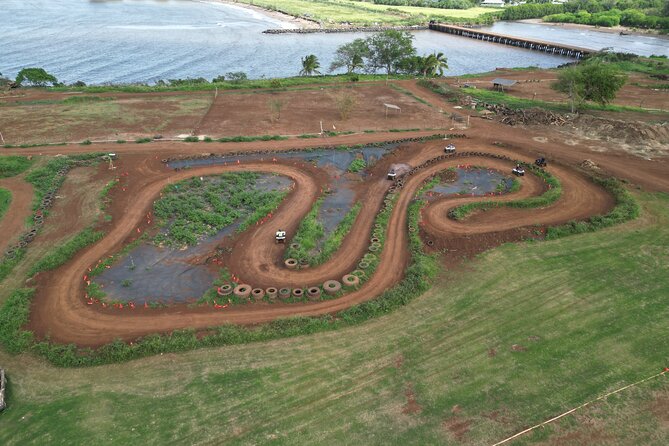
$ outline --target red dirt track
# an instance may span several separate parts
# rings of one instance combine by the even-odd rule
[[[119,338],[128,341],[153,333],[167,333],[176,329],[191,328],[202,331],[226,323],[253,325],[289,316],[309,316],[335,313],[358,303],[375,298],[401,281],[409,259],[407,220],[407,208],[426,179],[447,168],[462,164],[484,166],[507,172],[513,167],[512,162],[477,156],[450,158],[428,165],[407,178],[392,211],[377,270],[361,288],[336,299],[308,303],[239,305],[220,310],[207,306],[191,308],[181,304],[162,309],[120,310],[85,304],[83,277],[88,269],[138,236],[136,229],[144,230],[145,217],[166,184],[192,177],[236,171],[272,172],[291,177],[295,187],[271,218],[271,223],[252,227],[234,240],[228,268],[254,287],[303,287],[320,284],[329,279],[339,279],[352,271],[366,250],[374,220],[392,183],[383,177],[389,163],[406,163],[414,167],[443,154],[443,141],[404,144],[372,168],[372,176],[361,185],[356,198],[364,203],[351,231],[344,239],[339,249],[326,264],[302,270],[286,270],[282,263],[284,247],[274,244],[273,233],[280,226],[292,233],[327,183],[321,170],[302,162],[245,161],[239,164],[199,167],[175,172],[165,167],[158,159],[181,155],[195,155],[205,151],[220,154],[245,151],[298,149],[322,145],[357,144],[431,135],[434,131],[358,134],[318,140],[289,140],[238,144],[161,142],[138,145],[96,145],[95,150],[120,153],[119,171],[127,172],[127,192],[115,194],[110,211],[113,217],[111,228],[102,240],[81,252],[71,261],[54,271],[38,275],[29,326],[39,339],[48,336],[54,341],[95,347]],[[519,237],[515,231],[535,225],[543,227],[606,213],[614,206],[613,198],[575,167],[585,158],[596,161],[603,173],[628,179],[649,189],[669,191],[668,165],[663,159],[651,162],[623,153],[597,153],[563,144],[547,130],[549,143],[538,146],[532,138],[539,135],[491,122],[471,119],[473,128],[463,131],[468,137],[455,142],[459,152],[472,151],[503,155],[530,163],[539,154],[549,157],[549,171],[560,180],[564,192],[557,202],[545,208],[524,210],[503,208],[480,212],[459,223],[445,217],[450,208],[472,200],[511,200],[542,194],[545,184],[531,173],[520,179],[522,187],[518,193],[496,197],[449,197],[430,203],[422,212],[422,233],[443,246],[451,242],[476,244],[479,237],[503,233],[490,246]],[[90,148],[68,146],[64,147],[21,150],[20,154],[89,152]],[[446,107],[440,98],[408,81],[401,85],[439,107]]]
[[[374,217],[379,209],[383,195],[391,184],[379,174],[365,193],[368,198],[351,232],[335,255],[324,266],[299,271],[288,271],[279,265],[282,247],[273,244],[273,232],[276,227],[294,227],[309,210],[319,193],[321,185],[314,169],[303,165],[266,162],[249,162],[224,166],[218,165],[173,172],[154,160],[133,163],[137,168],[128,175],[141,179],[136,183],[130,183],[129,195],[133,203],[125,208],[106,237],[52,274],[38,278],[38,292],[33,309],[30,326],[39,336],[49,335],[55,341],[95,346],[120,338],[130,340],[152,333],[184,328],[204,329],[225,323],[256,324],[283,317],[317,315],[336,312],[377,296],[401,280],[408,257],[407,208],[423,181],[443,169],[460,164],[480,164],[509,171],[512,162],[479,157],[446,159],[420,170],[414,176],[408,177],[391,214],[384,247],[376,273],[358,290],[337,299],[301,304],[263,304],[234,306],[222,311],[214,311],[211,307],[189,308],[177,306],[164,310],[138,309],[131,312],[86,305],[83,297],[83,277],[88,267],[115,251],[132,238],[161,190],[170,182],[196,176],[235,171],[263,171],[280,173],[293,179],[295,188],[272,218],[272,224],[260,225],[246,232],[233,248],[233,270],[242,272],[240,277],[255,286],[303,286],[319,284],[329,279],[338,279],[351,271],[365,248]],[[532,224],[539,218],[543,224],[560,223],[574,218],[606,212],[613,204],[608,194],[573,170],[557,167],[555,171],[564,186],[565,196],[550,208],[517,213],[505,219],[505,229]],[[413,144],[393,155],[393,162],[401,161],[416,166],[441,154],[442,141],[420,144]],[[441,218],[431,214],[445,208],[441,202],[428,208],[428,222],[437,221],[434,227],[447,239],[451,231],[456,235],[466,232],[480,232],[488,229],[458,223],[452,228]],[[522,179],[523,186],[517,197],[541,193],[542,185],[535,177],[529,176]],[[515,156],[510,150],[487,148],[486,152]],[[472,198],[449,198],[449,207]],[[477,145],[470,141],[462,141],[462,151]]]

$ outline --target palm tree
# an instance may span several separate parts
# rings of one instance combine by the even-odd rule
[[[320,64],[316,56],[312,54],[302,58],[302,70],[300,71],[300,75],[305,76],[309,76],[313,74],[321,74],[318,70],[320,68]]]
[[[427,56],[424,61],[423,72],[423,77],[430,76],[430,77],[441,76],[443,75],[444,69],[448,69],[447,59],[442,52],[434,53]]]

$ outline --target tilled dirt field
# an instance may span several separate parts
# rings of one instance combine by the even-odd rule
[[[495,154],[530,162],[539,154],[549,157],[549,170],[562,182],[563,196],[547,208],[522,210],[501,208],[477,214],[461,223],[450,220],[444,215],[449,208],[477,198],[451,197],[436,201],[423,210],[421,234],[445,246],[471,253],[523,237],[529,230],[605,213],[614,206],[612,197],[589,179],[578,167],[587,155],[599,168],[598,173],[625,178],[647,189],[669,191],[668,165],[663,159],[648,161],[611,149],[611,153],[593,152],[585,147],[567,144],[549,129],[521,130],[488,121],[477,121],[471,129],[464,131],[467,137],[456,141],[459,152],[479,152],[483,154],[439,160],[424,166],[405,179],[390,217],[377,270],[361,288],[336,299],[305,303],[246,304],[220,309],[204,306],[191,308],[181,304],[162,309],[138,308],[130,310],[88,305],[84,297],[84,276],[88,268],[133,240],[147,228],[146,216],[163,188],[171,182],[197,176],[237,171],[275,172],[291,178],[296,185],[268,223],[250,228],[235,240],[227,266],[243,281],[255,287],[305,287],[333,279],[339,280],[353,269],[366,248],[374,220],[392,183],[384,178],[389,164],[404,163],[416,167],[443,154],[443,141],[404,144],[372,168],[372,175],[359,187],[364,193],[365,205],[336,254],[324,265],[302,270],[288,270],[283,267],[283,247],[274,243],[273,234],[278,226],[293,231],[311,207],[328,180],[316,167],[301,162],[274,162],[267,158],[226,165],[214,165],[174,171],[161,163],[162,158],[206,152],[220,154],[245,151],[298,149],[321,145],[322,141],[295,140],[232,144],[151,143],[143,145],[95,146],[96,150],[114,150],[121,155],[117,173],[126,174],[123,188],[112,193],[112,222],[104,239],[81,252],[71,261],[54,271],[37,275],[37,290],[28,327],[39,337],[49,336],[55,341],[95,347],[117,338],[132,340],[147,334],[183,328],[205,329],[224,323],[255,324],[295,315],[307,316],[334,313],[357,303],[374,298],[401,280],[408,261],[407,208],[426,179],[450,167],[469,164],[509,171],[514,163],[488,157]],[[329,138],[328,144],[361,144],[398,138],[394,133],[374,133]],[[518,193],[493,199],[506,200],[541,194],[544,183],[527,174]],[[437,107],[444,106],[439,98],[407,82],[402,85]],[[90,150],[79,146],[58,147],[60,153],[74,153]],[[432,132],[406,132],[400,137],[428,135]],[[31,149],[21,153],[38,153],[43,150]]]
[[[325,131],[354,131],[417,128],[441,128],[447,125],[447,120],[438,110],[421,103],[409,96],[386,85],[371,85],[364,84],[344,87],[328,86],[307,89],[270,92],[227,92],[219,94],[215,102],[196,130],[197,134],[217,136],[247,135],[319,133],[321,120]],[[337,101],[344,97],[349,97],[353,104],[349,116],[342,117]],[[270,104],[278,102],[281,106],[280,113],[272,113]],[[384,103],[398,106],[402,110],[385,110]]]

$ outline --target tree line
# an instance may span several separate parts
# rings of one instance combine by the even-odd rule
[[[392,6],[401,6],[424,7],[443,9],[467,9],[478,6],[481,2],[481,0],[371,0],[371,3]]]
[[[369,73],[384,71],[388,74],[401,74],[429,76],[441,76],[448,67],[446,58],[442,52],[419,56],[413,44],[413,35],[407,31],[387,30],[372,35],[364,39],[359,38],[341,46],[336,50],[334,59],[329,68],[330,72],[344,68],[347,74],[353,73],[357,70],[362,70]],[[312,54],[301,60],[303,68],[300,74],[304,75],[319,74],[320,64],[316,56]]]
[[[501,20],[518,20],[532,18],[543,18],[546,22],[573,23],[609,27],[621,25],[625,26],[650,29],[669,29],[669,1],[665,0],[572,0],[563,4],[553,4],[545,0],[530,0],[525,4],[506,8],[501,16]]]

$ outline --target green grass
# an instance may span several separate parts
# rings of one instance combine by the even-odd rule
[[[239,0],[243,3],[249,3],[269,10],[282,12],[297,17],[307,17],[313,20],[320,21],[327,27],[332,27],[340,23],[350,23],[363,26],[378,25],[404,25],[427,24],[431,19],[446,21],[472,23],[486,23],[490,21],[490,13],[495,13],[501,10],[488,8],[448,9],[406,6],[399,6],[379,5],[363,2],[344,0],[283,0],[279,2],[272,0]]]
[[[74,254],[85,247],[98,241],[104,236],[103,232],[87,228],[68,241],[60,245],[48,253],[32,266],[27,275],[32,276],[38,272],[50,270],[57,268],[71,259]]]
[[[73,91],[91,93],[122,92],[131,93],[163,92],[168,91],[212,91],[216,89],[220,91],[232,90],[263,89],[277,90],[277,88],[283,89],[296,86],[326,84],[351,84],[351,75],[339,74],[341,75],[299,76],[285,78],[263,79],[251,79],[240,82],[192,83],[184,83],[177,85],[160,85],[126,84],[92,86],[80,87],[51,87],[46,90],[59,92],[68,91]],[[356,74],[359,81],[385,81],[389,79],[408,79],[412,76],[398,75],[388,76],[377,74]]]
[[[12,198],[11,192],[8,190],[1,188],[0,189],[0,221],[6,212],[9,208]]]
[[[614,389],[657,372],[667,365],[667,281],[669,262],[669,195],[641,194],[642,218],[622,226],[543,243],[505,245],[479,257],[462,270],[444,271],[436,287],[404,308],[369,322],[337,331],[268,342],[214,348],[147,358],[116,366],[62,370],[29,355],[13,356],[0,351],[0,360],[9,376],[8,408],[1,416],[0,443],[8,445],[42,443],[45,438],[53,445],[214,443],[239,444],[491,444],[525,428]],[[654,398],[669,395],[669,384],[665,376],[585,409],[514,443],[522,446],[546,441],[567,445],[570,438],[590,438],[588,434],[609,436],[608,445],[663,445],[669,433],[661,409],[653,413]],[[468,423],[469,430],[459,442],[443,424],[453,420]],[[420,412],[405,413],[407,390],[413,391]],[[512,345],[524,346],[525,351],[512,351]],[[13,338],[18,350],[24,340]]]
[[[32,160],[30,160],[26,157],[20,156],[0,156],[0,178],[5,178],[15,176],[25,171],[30,168],[32,164]]]
[[[325,229],[322,223],[318,219],[318,214],[325,198],[321,197],[316,201],[307,215],[302,220],[295,234],[290,241],[290,245],[297,244],[300,246],[296,248],[292,246],[287,247],[284,254],[284,258],[292,258],[300,260],[306,260],[311,264],[316,264],[313,260],[317,255],[314,251],[318,245],[319,241],[325,236]]]
[[[442,96],[446,100],[450,102],[456,102],[463,96],[470,96],[481,102],[492,104],[502,104],[514,109],[541,108],[563,113],[567,113],[571,111],[571,105],[567,102],[553,102],[529,99],[517,97],[506,93],[484,89],[466,87],[455,89],[443,83],[439,83],[428,80],[420,80],[417,84]],[[617,112],[636,112],[652,114],[658,112],[657,110],[631,106],[624,106],[612,104],[602,105],[588,102],[578,106],[581,111],[587,110]]]

